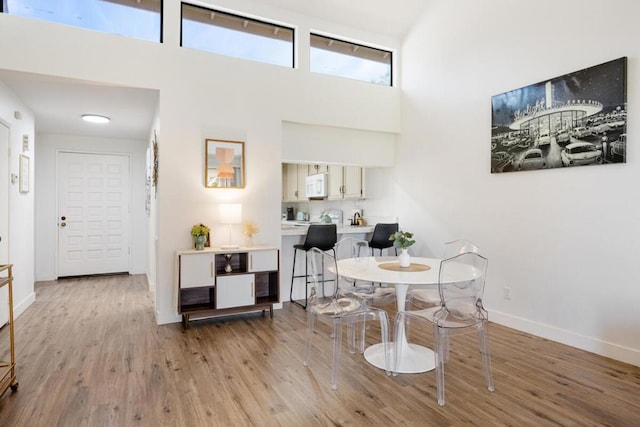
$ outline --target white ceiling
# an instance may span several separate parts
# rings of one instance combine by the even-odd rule
[[[4,82],[34,113],[36,132],[131,139],[148,139],[158,98],[158,92],[153,90],[112,86],[91,82],[4,70],[0,70],[0,81]],[[102,125],[88,123],[81,120],[81,115],[86,113],[104,115],[111,118],[111,123]]]
[[[0,78],[35,114],[36,132],[132,139],[148,139],[158,98],[158,91],[136,88],[116,87],[98,83],[4,70],[0,70]],[[348,0],[255,0],[269,5],[359,29],[399,37],[405,34],[430,0]],[[88,124],[79,118],[84,112],[105,115],[113,120],[107,125]]]

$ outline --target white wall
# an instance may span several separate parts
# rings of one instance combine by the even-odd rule
[[[285,122],[282,126],[282,162],[287,163],[319,163],[360,166],[365,168],[365,200],[319,200],[290,203],[283,203],[283,211],[288,207],[294,207],[296,211],[308,212],[317,218],[326,209],[339,209],[343,211],[345,224],[355,208],[363,209],[364,218],[370,223],[394,221],[395,213],[391,198],[392,190],[390,178],[395,164],[397,134],[393,133]]]
[[[157,136],[160,132],[159,113],[157,109],[154,117],[152,129],[149,136],[149,143],[147,147],[148,155],[146,167],[148,170],[145,172],[151,180],[150,208],[148,213],[147,234],[147,257],[146,272],[149,288],[155,295],[157,276],[157,260],[158,224],[157,220],[158,212],[157,207],[156,188],[153,182],[153,164],[154,160],[153,143],[157,138]]]
[[[26,154],[30,159],[30,172],[29,176],[30,188],[29,193],[20,193],[17,182],[9,185],[9,232],[8,241],[9,261],[13,266],[13,292],[14,316],[18,316],[35,300],[34,287],[34,198],[36,192],[33,183],[36,156],[33,150],[34,144],[34,115],[7,86],[0,82],[0,120],[9,127],[9,171],[0,171],[0,173],[19,175],[19,154]],[[29,138],[29,150],[23,152],[23,137],[26,133]],[[21,119],[16,119],[14,115],[16,111],[21,113]]]
[[[395,143],[397,135],[390,133],[312,125],[286,122],[282,127],[282,161],[288,163],[320,163],[372,167],[389,167],[395,165]]]
[[[435,0],[406,39],[402,49],[403,122],[395,181],[400,220],[406,228],[416,233],[418,253],[439,254],[442,243],[453,238],[467,238],[477,243],[490,261],[485,300],[494,321],[640,366],[640,288],[635,268],[638,256],[640,202],[637,177],[640,173],[640,153],[637,149],[640,120],[633,107],[640,101],[638,75],[640,3],[630,0],[610,2],[577,0],[528,2],[508,0],[460,0],[455,2]],[[498,174],[490,174],[490,150],[491,96],[624,56],[628,56],[629,147],[626,164]],[[503,287],[511,287],[511,300],[503,299]]]
[[[65,151],[92,153],[122,154],[130,156],[132,193],[131,226],[131,243],[130,274],[145,274],[147,255],[147,218],[145,212],[145,189],[144,184],[147,141],[141,140],[133,140],[98,138],[71,135],[37,134],[36,149],[38,160],[35,184],[38,190],[35,202],[36,209],[35,226],[38,243],[35,248],[36,252],[36,280],[54,280],[57,276],[56,254],[57,236],[57,187],[56,160],[58,152]]]
[[[175,251],[192,245],[189,229],[195,223],[202,222],[212,226],[214,244],[224,238],[226,229],[217,223],[217,203],[233,201],[243,203],[243,219],[256,222],[261,232],[254,238],[255,242],[280,246],[281,159],[282,122],[287,121],[395,133],[400,129],[400,95],[398,89],[308,73],[308,38],[299,37],[299,68],[291,69],[218,56],[179,47],[179,2],[168,2],[164,3],[164,44],[158,44],[7,15],[0,15],[0,68],[160,90],[158,118],[162,131],[159,135],[159,181],[157,195],[156,317],[159,323],[176,322]],[[236,139],[245,141],[246,189],[205,189],[204,184],[204,138]],[[371,34],[367,34],[271,8],[259,3],[226,1],[221,4],[297,25],[302,35],[312,28],[394,48],[398,46],[396,41]]]

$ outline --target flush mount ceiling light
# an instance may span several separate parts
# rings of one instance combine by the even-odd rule
[[[106,123],[110,122],[110,118],[105,116],[93,114],[85,114],[81,115],[82,119],[88,122],[95,123]]]

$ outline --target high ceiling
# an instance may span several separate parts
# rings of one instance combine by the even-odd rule
[[[0,81],[4,82],[35,114],[37,132],[94,136],[109,138],[144,139],[148,138],[158,98],[157,91],[135,88],[116,87],[97,83],[3,70],[0,70]],[[397,0],[393,2],[380,0],[255,0],[261,3],[367,31],[380,33],[399,38],[406,33],[430,0]],[[83,113],[94,113],[111,117],[112,122],[107,125],[88,124],[79,119]]]
[[[375,33],[380,33],[401,38],[412,26],[431,0],[396,0],[392,1],[386,0],[256,0],[256,2],[271,5],[282,9],[289,10],[309,16],[320,18],[327,21],[339,23],[355,28]]]

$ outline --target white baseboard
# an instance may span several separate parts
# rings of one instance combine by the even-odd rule
[[[640,366],[640,350],[626,347],[616,344],[603,341],[596,338],[582,335],[555,327],[508,314],[494,311],[490,311],[489,316],[490,321],[495,323],[563,344],[617,360],[622,362],[631,364],[636,366]]]
[[[151,277],[148,271],[147,271],[143,274],[145,274],[147,280],[149,293],[150,292],[153,293],[155,293],[156,286],[155,282],[152,282]]]
[[[35,292],[32,292],[22,301],[17,304],[14,304],[14,311],[13,315],[14,317],[14,321],[32,304],[35,302]]]

